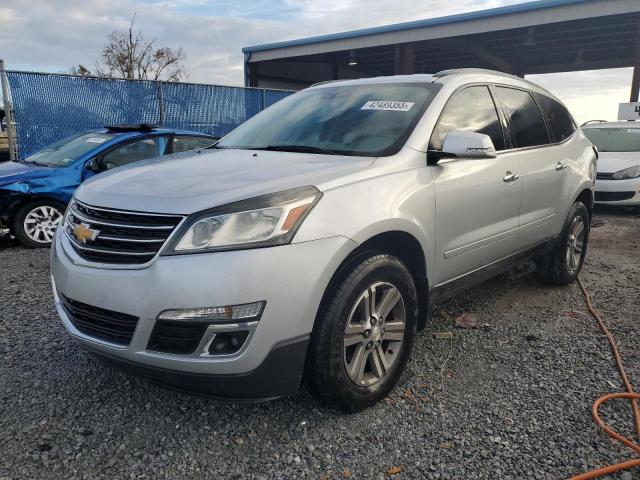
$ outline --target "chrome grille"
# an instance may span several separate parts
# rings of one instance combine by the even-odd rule
[[[126,211],[89,206],[75,200],[70,204],[65,225],[65,232],[75,251],[83,258],[92,262],[128,265],[139,265],[144,264],[152,260],[184,217],[177,215],[173,215]],[[74,232],[75,227],[79,227],[87,232],[87,237],[82,241]]]

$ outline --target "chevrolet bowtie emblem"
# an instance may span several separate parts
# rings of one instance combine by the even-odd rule
[[[89,225],[82,222],[73,228],[72,232],[75,238],[81,243],[85,244],[89,241],[94,241],[101,232],[98,230],[91,229]]]

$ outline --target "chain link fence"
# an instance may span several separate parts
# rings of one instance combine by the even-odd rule
[[[186,83],[101,78],[31,72],[5,71],[9,89],[8,95],[12,102],[19,157],[23,158],[62,138],[77,132],[108,125],[145,123],[153,125],[197,131],[221,137],[268,106],[293,93],[289,91]]]

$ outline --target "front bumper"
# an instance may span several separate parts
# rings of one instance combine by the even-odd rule
[[[57,234],[51,250],[51,272],[57,311],[65,327],[82,346],[105,359],[165,383],[188,389],[209,384],[204,393],[222,397],[270,398],[290,393],[299,382],[308,340],[322,296],[334,272],[357,244],[341,236],[272,248],[161,257],[144,269],[112,269],[83,266],[65,235]],[[236,354],[213,356],[171,354],[147,350],[148,343],[160,312],[172,309],[243,304],[266,300],[265,309],[245,347]],[[139,317],[129,345],[118,345],[87,335],[76,328],[60,302],[59,294],[87,305]],[[246,391],[239,387],[248,382],[252,386]],[[282,356],[288,358],[288,368],[283,367]]]
[[[595,187],[595,203],[601,204],[620,205],[640,205],[640,178],[635,179],[621,180],[597,180]]]

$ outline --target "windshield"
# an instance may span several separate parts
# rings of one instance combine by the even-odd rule
[[[584,133],[594,145],[596,145],[601,152],[640,152],[640,127],[634,128],[593,128],[583,129]]]
[[[227,135],[217,144],[216,148],[259,149],[347,155],[382,156],[394,154],[401,148],[435,94],[437,87],[432,84],[376,84],[372,85],[350,85],[318,88],[306,90],[285,98],[249,120]]]
[[[24,163],[33,163],[39,165],[50,167],[63,167],[68,165],[89,151],[112,139],[114,135],[101,133],[84,133],[82,134],[76,134],[54,143],[42,150],[24,159]]]

